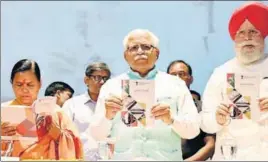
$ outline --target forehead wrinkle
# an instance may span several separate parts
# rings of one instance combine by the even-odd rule
[[[27,79],[23,79],[23,80],[14,81],[17,83],[21,83],[25,84],[32,83],[32,81],[27,81]]]
[[[128,45],[140,43],[152,44],[152,39],[148,33],[144,33],[142,34],[134,34],[129,37],[128,41]]]

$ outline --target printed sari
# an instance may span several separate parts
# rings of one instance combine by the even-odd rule
[[[36,142],[28,141],[14,140],[12,150],[9,156],[15,157],[19,157],[21,161],[29,159],[34,160],[40,159],[55,160],[83,160],[83,152],[82,143],[79,137],[78,131],[77,130],[70,119],[68,117],[59,107],[54,114],[50,115],[37,115],[36,119],[37,135],[38,139]],[[1,141],[1,146],[2,150],[7,150],[8,148],[7,144],[6,144]],[[17,105],[14,99],[9,105]],[[5,151],[1,151],[2,155]]]

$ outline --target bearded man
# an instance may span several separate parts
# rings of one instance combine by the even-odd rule
[[[236,159],[241,160],[255,160],[260,157],[267,160],[268,148],[259,147],[260,142],[259,125],[251,120],[244,119],[232,120],[230,123],[230,108],[227,102],[222,95],[226,95],[226,77],[227,73],[241,73],[258,72],[260,75],[260,80],[268,76],[268,59],[267,54],[264,54],[265,42],[265,38],[268,34],[268,8],[263,3],[257,2],[251,2],[243,5],[234,12],[229,22],[229,33],[235,45],[235,57],[224,64],[216,68],[210,78],[205,89],[203,97],[202,118],[201,129],[208,133],[217,133],[215,153],[213,159],[218,160],[222,160],[220,148],[221,143],[220,132],[222,132],[223,126],[227,126],[229,134],[234,138],[238,150]],[[268,109],[268,95],[258,99],[259,108],[257,107],[261,113],[267,113]],[[261,151],[263,154],[259,155]]]

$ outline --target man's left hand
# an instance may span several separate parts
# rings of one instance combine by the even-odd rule
[[[268,97],[263,97],[265,98],[260,98],[259,100],[259,104],[261,112],[268,112]]]
[[[158,104],[154,106],[153,106],[151,111],[152,115],[156,120],[160,119],[165,123],[169,125],[172,124],[173,120],[171,116],[170,107],[169,105],[161,103]]]

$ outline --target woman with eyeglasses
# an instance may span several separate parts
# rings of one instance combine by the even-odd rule
[[[89,64],[86,69],[84,78],[84,82],[87,87],[86,92],[77,96],[75,96],[65,102],[62,108],[68,115],[70,117],[77,127],[81,136],[80,136],[82,140],[83,144],[84,152],[84,156],[86,161],[91,161],[91,160],[95,161],[98,159],[98,155],[96,153],[96,143],[90,135],[87,128],[88,128],[91,122],[91,117],[94,113],[96,104],[102,85],[110,78],[111,74],[110,70],[106,63],[102,62],[94,62]]]
[[[38,141],[15,140],[7,141],[1,140],[1,156],[5,156],[18,157],[22,160],[33,159],[48,159],[61,160],[65,159],[70,160],[79,159],[83,159],[82,145],[78,135],[77,131],[71,121],[65,113],[59,108],[57,108],[55,113],[49,114],[51,115],[46,114],[41,116],[43,120],[41,120],[35,125],[37,131],[34,131],[31,133],[38,137]],[[1,103],[1,107],[6,106],[27,106],[31,107],[34,102],[38,97],[39,91],[41,87],[41,75],[40,70],[38,65],[34,60],[24,59],[17,62],[12,69],[10,82],[11,82],[15,97],[15,99],[5,103]],[[13,136],[17,134],[17,132],[21,131],[17,125],[12,124],[5,122],[1,122],[1,136]]]

